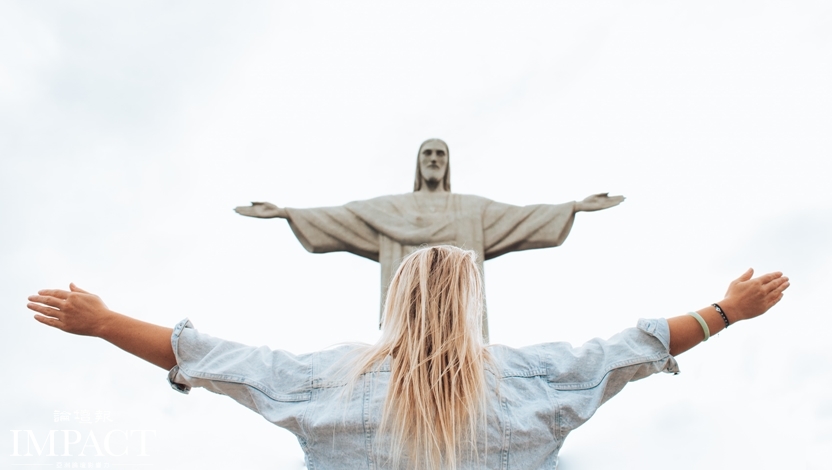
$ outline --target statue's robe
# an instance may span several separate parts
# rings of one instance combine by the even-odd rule
[[[560,246],[569,234],[574,220],[574,202],[556,205],[543,204],[539,205],[517,206],[496,202],[479,196],[450,193],[445,207],[432,212],[419,192],[385,196],[362,201],[351,202],[342,206],[301,209],[287,208],[288,221],[296,237],[309,252],[316,253],[346,251],[379,262],[381,266],[381,283],[382,307],[389,282],[404,257],[423,246],[447,244],[475,251],[481,272],[483,261],[514,251]],[[483,337],[488,338],[487,319],[483,318]]]

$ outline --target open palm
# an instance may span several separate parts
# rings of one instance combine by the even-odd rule
[[[250,206],[239,206],[234,209],[236,213],[246,216],[260,218],[285,218],[286,216],[285,209],[279,207],[269,202],[252,202]]]
[[[588,212],[601,210],[616,206],[625,200],[625,196],[611,196],[607,193],[599,193],[587,197],[582,201],[581,201],[576,204],[576,211],[584,211]]]

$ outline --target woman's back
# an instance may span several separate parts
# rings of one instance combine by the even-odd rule
[[[228,395],[262,415],[265,419],[294,433],[305,451],[308,469],[354,468],[381,469],[406,467],[407,455],[396,466],[393,462],[389,433],[378,433],[390,384],[391,358],[387,358],[374,370],[361,375],[350,391],[342,373],[343,360],[367,346],[348,345],[314,353],[296,356],[284,351],[250,347],[201,334],[184,322],[174,332],[178,365],[170,374],[171,383],[182,392],[195,385]],[[548,343],[517,349],[499,345],[488,347],[493,360],[486,373],[485,423],[478,428],[476,453],[462,449],[457,468],[498,468],[555,469],[558,452],[567,434],[587,420],[603,402],[619,391],[626,383],[660,371],[677,372],[675,360],[668,353],[669,332],[665,320],[641,320],[636,328],[630,328],[607,340],[593,340],[576,349],[565,343]]]

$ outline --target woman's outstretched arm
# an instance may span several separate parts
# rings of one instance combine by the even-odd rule
[[[730,325],[740,321],[750,319],[763,314],[778,302],[783,296],[783,291],[789,287],[789,279],[779,272],[769,273],[752,279],[754,269],[750,269],[730,284],[726,293],[725,298],[717,303],[722,309],[727,318]],[[705,339],[704,330],[695,317],[690,315],[683,315],[667,319],[670,332],[670,354],[676,356],[694,347]],[[725,321],[713,305],[697,311],[707,325],[711,335],[715,334],[725,328]]]
[[[34,318],[44,324],[73,334],[98,337],[106,340],[122,349],[166,370],[173,368],[176,362],[171,343],[172,329],[144,322],[109,310],[99,297],[70,284],[70,290],[44,289],[29,297],[27,307],[37,313]]]

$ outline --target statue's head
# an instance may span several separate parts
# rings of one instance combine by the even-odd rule
[[[449,150],[446,143],[440,139],[433,138],[427,140],[421,144],[417,158],[416,172],[414,186],[414,192],[420,190],[423,184],[427,184],[431,186],[438,186],[446,191],[451,192],[450,177]]]

